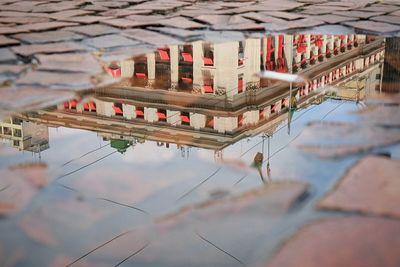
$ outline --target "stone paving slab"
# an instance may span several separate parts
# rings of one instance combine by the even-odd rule
[[[381,16],[371,17],[371,20],[375,21],[388,23],[395,24],[399,25],[400,23],[400,16],[395,16],[387,15],[385,16]]]
[[[316,267],[322,266],[327,267],[347,266],[358,267],[374,267],[378,266],[393,267],[398,266],[400,259],[400,255],[397,250],[400,246],[400,237],[399,233],[400,225],[400,221],[381,218],[355,217],[348,217],[344,218],[333,218],[312,223],[302,229],[293,237],[286,242],[283,246],[265,266],[270,267],[295,267],[299,266]]]
[[[141,253],[134,258],[137,265],[158,266],[253,266],[259,259],[253,258],[253,251],[260,247],[260,232],[265,233],[264,237],[273,236],[275,227],[281,223],[284,217],[308,190],[308,186],[304,183],[285,181],[281,181],[262,187],[254,189],[236,196],[228,196],[185,207],[175,213],[164,216],[156,220],[155,228],[152,232],[157,231],[156,237],[151,240],[149,248],[150,253]],[[104,251],[103,255],[111,257],[122,250],[116,251],[115,249]],[[122,248],[129,247],[129,239],[123,243],[119,243],[117,247]],[[213,244],[235,257],[230,257],[211,245]]]
[[[400,207],[398,204],[400,200],[400,195],[398,194],[400,187],[400,181],[399,177],[400,169],[400,161],[382,157],[370,156],[361,160],[347,172],[333,191],[320,201],[318,207],[324,209],[347,211],[352,211],[391,217],[400,219]]]
[[[93,74],[97,74],[102,73],[102,67],[98,63],[97,59],[93,55],[89,53],[64,53],[62,54],[56,54],[46,55],[40,54],[35,56],[40,63],[37,68],[39,70],[55,71],[66,72],[79,72]]]
[[[65,30],[70,31],[92,37],[97,36],[111,34],[115,34],[120,32],[120,30],[116,28],[105,25],[99,24],[95,24],[91,25],[86,25],[82,26],[70,27],[65,28]]]
[[[20,43],[19,41],[11,38],[5,37],[7,36],[0,35],[0,46],[15,45]]]
[[[29,33],[19,34],[13,35],[13,37],[24,42],[32,44],[37,44],[50,43],[64,41],[69,41],[80,40],[84,38],[84,36],[71,32],[63,30],[59,30],[55,31],[49,31],[37,33]]]
[[[5,63],[12,63],[17,61],[17,58],[15,54],[8,48],[0,48],[0,63],[4,64]]]
[[[167,37],[164,35],[155,32],[143,30],[144,29],[132,29],[130,30],[126,30],[122,32],[123,35],[146,43],[154,45],[158,47],[162,47],[166,44],[180,44],[183,42],[179,40],[171,37]]]
[[[20,86],[33,87],[37,87],[61,90],[81,91],[91,89],[95,87],[100,87],[109,85],[119,80],[117,80],[105,74],[97,77],[86,73],[65,73],[42,71],[31,71],[17,80],[16,81],[15,85]]]
[[[400,142],[400,133],[395,130],[384,129],[376,126],[336,122],[313,122],[308,125],[296,141],[296,146],[304,152],[311,153],[319,157],[327,159],[338,158],[370,151],[373,149],[387,146]]]
[[[11,48],[16,54],[24,56],[28,56],[33,55],[39,53],[50,53],[48,54],[56,53],[60,53],[76,51],[77,52],[86,50],[86,48],[82,45],[78,43],[74,42],[57,42],[59,43],[39,44],[27,45],[15,46]]]
[[[400,30],[400,26],[386,23],[370,21],[369,22],[361,21],[356,21],[352,22],[345,22],[342,24],[349,26],[351,26],[357,29],[361,29],[368,32],[369,31],[370,33],[378,31],[378,32],[387,33],[396,32]]]

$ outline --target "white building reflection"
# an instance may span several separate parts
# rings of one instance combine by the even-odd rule
[[[82,102],[73,99],[52,109],[48,109],[20,115],[25,119],[49,125],[84,129],[97,132],[106,140],[126,140],[129,144],[151,140],[166,144],[175,143],[178,147],[191,146],[219,150],[246,137],[254,136],[263,132],[272,134],[277,125],[288,118],[289,102],[300,108],[322,100],[326,93],[322,88],[326,85],[336,86],[340,89],[333,96],[351,99],[361,98],[365,93],[372,94],[380,89],[384,47],[384,39],[361,35],[342,35],[338,36],[316,35],[277,35],[259,39],[255,38],[218,44],[211,44],[200,41],[181,46],[177,45],[159,49],[153,53],[119,62],[113,62],[109,69],[110,74],[126,78],[122,83],[114,87],[97,90],[91,98]],[[308,77],[309,83],[293,85],[293,98],[289,99],[289,84],[263,79],[256,75],[261,70],[272,70],[280,72],[296,72]]]

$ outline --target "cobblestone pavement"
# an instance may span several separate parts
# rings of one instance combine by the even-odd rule
[[[206,40],[215,41],[241,39],[247,36],[259,36],[267,33],[309,31],[330,34],[348,33],[352,32],[385,35],[397,35],[400,30],[400,3],[396,1],[375,1],[371,0],[345,1],[305,0],[292,1],[288,0],[244,1],[152,1],[134,0],[109,2],[105,1],[22,1],[2,0],[0,6],[0,77],[4,86],[2,90],[4,95],[12,95],[18,93],[27,96],[32,89],[37,89],[34,94],[47,95],[49,89],[58,89],[57,100],[71,96],[71,91],[82,90],[107,85],[115,81],[106,76],[101,67],[104,62],[125,58],[152,50],[157,47],[196,40]],[[14,107],[22,107],[25,99],[21,98],[20,104]],[[80,57],[70,56],[77,52],[82,53]],[[40,67],[36,69],[33,64],[40,62]],[[63,75],[73,70],[73,74]],[[7,108],[4,102],[2,108]]]
[[[399,160],[380,156],[366,156],[360,153],[399,143],[399,121],[392,119],[393,114],[399,114],[399,98],[378,100],[377,110],[369,109],[361,114],[363,124],[334,123],[330,124],[308,124],[305,133],[312,137],[324,134],[340,136],[340,142],[333,141],[330,147],[319,144],[298,146],[299,151],[321,157],[320,162],[331,164],[329,160],[357,155],[357,161],[353,158],[346,173],[332,180],[331,188],[325,183],[324,195],[313,196],[313,185],[297,181],[276,182],[233,196],[223,197],[192,205],[185,205],[181,210],[148,219],[150,215],[141,209],[125,204],[132,200],[131,188],[140,188],[144,183],[132,184],[130,171],[114,180],[126,182],[125,196],[107,184],[115,173],[89,175],[59,189],[64,199],[54,202],[50,195],[43,198],[48,206],[30,205],[32,199],[45,185],[47,165],[21,166],[0,169],[0,190],[5,198],[13,198],[12,192],[6,190],[10,184],[27,194],[16,199],[17,206],[0,201],[0,214],[8,217],[22,210],[28,210],[17,222],[24,234],[42,246],[55,247],[60,254],[51,254],[50,266],[108,266],[105,262],[120,265],[132,258],[141,266],[266,266],[270,267],[319,266],[400,266],[400,241],[399,178]],[[400,33],[400,1],[351,0],[347,1],[312,0],[220,1],[151,1],[137,0],[115,1],[26,1],[2,0],[0,6],[0,116],[2,111],[35,109],[71,99],[76,93],[119,82],[105,72],[105,65],[114,60],[120,60],[151,51],[161,46],[199,40],[220,41],[262,36],[268,33],[296,33],[304,31],[323,34],[358,33],[375,35],[396,36]],[[98,200],[132,209],[144,216],[132,231],[131,221],[127,220],[109,231],[106,224],[101,225],[105,230],[92,229],[91,225],[98,220],[109,217],[111,222],[122,213],[102,204]],[[3,262],[6,249],[0,246],[0,264],[31,263],[15,251]],[[95,194],[111,194],[110,198],[100,197],[88,200],[74,194],[72,187]],[[77,245],[64,245],[64,241],[82,240],[82,234],[87,238]],[[156,185],[154,181],[143,180],[149,188]],[[361,143],[352,146],[347,144],[355,140]],[[194,172],[205,172],[199,167]],[[107,165],[108,171],[115,166]],[[172,192],[167,188],[166,196]]]

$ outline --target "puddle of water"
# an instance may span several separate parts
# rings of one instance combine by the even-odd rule
[[[111,62],[108,67],[109,75],[123,79],[114,86],[94,90],[64,102],[26,111],[13,110],[13,115],[3,119],[1,125],[0,170],[3,174],[0,185],[0,228],[3,237],[0,246],[0,263],[15,262],[15,266],[38,266],[67,265],[106,240],[132,229],[140,229],[138,240],[158,239],[152,235],[154,220],[196,203],[233,196],[266,185],[271,181],[292,180],[310,183],[306,208],[298,211],[299,216],[286,215],[289,221],[275,228],[276,238],[272,240],[259,240],[253,244],[266,248],[269,254],[285,232],[318,215],[311,207],[358,158],[359,154],[332,160],[324,160],[298,149],[296,144],[311,121],[332,121],[355,124],[360,120],[355,112],[365,107],[365,100],[394,89],[388,80],[395,81],[395,74],[386,71],[386,58],[394,49],[385,52],[385,39],[377,37],[350,34],[333,36],[321,35],[280,35],[220,43],[195,42],[191,44],[169,46],[148,54],[123,61]],[[106,247],[103,251],[89,257],[96,264],[114,265],[124,255]],[[160,261],[150,250],[139,261],[144,266]],[[247,263],[251,265],[263,260],[266,255],[254,247],[256,258],[247,258]],[[400,156],[398,146],[392,146],[384,150],[378,146],[373,152],[390,151],[395,158]],[[197,223],[195,215],[182,224],[195,227]],[[331,142],[315,134],[315,143]],[[218,258],[214,261],[223,266],[230,263]],[[238,216],[238,224],[252,219]],[[32,175],[38,167],[42,168],[39,174]]]

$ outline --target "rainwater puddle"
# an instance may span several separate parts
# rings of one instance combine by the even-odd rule
[[[379,153],[396,159],[400,157],[398,124],[387,118],[398,111],[398,101],[393,98],[381,98],[383,93],[389,93],[396,89],[398,78],[397,52],[392,44],[399,40],[363,35],[278,35],[214,43],[199,41],[187,44],[162,47],[153,52],[123,60],[112,60],[104,67],[107,73],[116,79],[116,84],[63,96],[61,100],[34,98],[21,103],[11,94],[2,101],[9,104],[2,112],[0,158],[0,266],[115,266],[125,259],[135,266],[258,266],[273,252],[275,247],[302,224],[315,218],[335,215],[313,209],[316,203],[356,161],[366,154]],[[386,128],[382,128],[372,100],[384,109],[386,99],[392,99],[390,112],[383,110]],[[226,249],[233,258],[220,251]],[[54,67],[51,59],[46,68]],[[75,64],[63,66],[74,69]]]

